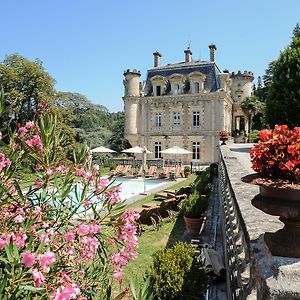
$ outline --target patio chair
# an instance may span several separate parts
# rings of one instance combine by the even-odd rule
[[[118,175],[122,174],[124,167],[124,165],[117,165],[117,166],[114,171],[113,175]]]
[[[176,165],[175,168],[175,177],[179,177],[180,173],[181,175],[182,177],[182,172],[181,174],[182,170],[182,169],[180,165]]]
[[[156,175],[157,171],[157,167],[156,165],[152,165],[151,167],[150,165],[148,172],[144,175],[147,177],[153,177],[155,173]]]
[[[122,175],[129,175],[131,171],[132,165],[130,164],[128,165],[124,165],[124,167],[122,171]]]

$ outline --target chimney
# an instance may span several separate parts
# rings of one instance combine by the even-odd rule
[[[209,44],[210,54],[210,60],[211,62],[215,62],[216,60],[216,51],[217,49],[215,44],[211,44],[210,46]]]
[[[153,53],[154,57],[154,67],[160,67],[160,62],[161,54],[157,51]]]
[[[185,55],[185,62],[191,62],[192,60],[192,53],[189,47],[186,47],[188,48],[184,51]]]

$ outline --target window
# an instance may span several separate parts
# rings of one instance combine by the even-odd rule
[[[194,93],[199,93],[200,91],[200,87],[199,82],[195,82],[194,85]]]
[[[179,126],[180,124],[180,112],[173,112],[173,125],[175,126]]]
[[[155,142],[154,149],[155,158],[161,158],[162,143],[160,142]]]
[[[200,158],[200,142],[193,142],[193,159],[195,159],[199,160]]]
[[[178,95],[180,92],[179,84],[174,84],[174,95]]]
[[[161,86],[156,86],[156,96],[161,96]]]
[[[161,121],[162,117],[161,113],[156,113],[155,118],[155,126],[157,127],[161,127]]]
[[[193,126],[195,127],[199,127],[200,125],[200,113],[199,111],[195,111],[194,113],[193,111]]]

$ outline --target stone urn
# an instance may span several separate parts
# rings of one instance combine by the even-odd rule
[[[252,199],[252,205],[257,208],[270,215],[279,216],[279,220],[285,224],[283,228],[274,233],[266,232],[264,236],[264,239],[271,253],[276,256],[295,257],[300,257],[300,185],[295,184],[293,189],[293,184],[276,186],[277,185],[264,185],[260,184],[260,193]]]
[[[222,137],[221,136],[220,141],[222,141],[221,145],[226,145],[226,141],[229,139],[226,137]]]
[[[204,229],[205,224],[206,220],[206,216],[202,216],[197,218],[192,218],[184,216],[184,219],[186,227],[188,233],[192,235],[200,235]]]

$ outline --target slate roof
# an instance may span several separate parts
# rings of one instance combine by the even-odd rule
[[[168,77],[173,74],[176,73],[184,75],[187,75],[192,72],[197,71],[202,73],[206,75],[206,78],[204,84],[204,89],[208,92],[213,92],[217,91],[220,87],[218,76],[221,72],[220,70],[214,62],[200,61],[193,61],[191,62],[183,62],[172,64],[150,69],[148,70],[147,75],[145,87],[145,96],[150,96],[152,92],[152,85],[150,79],[154,76],[158,75]]]

